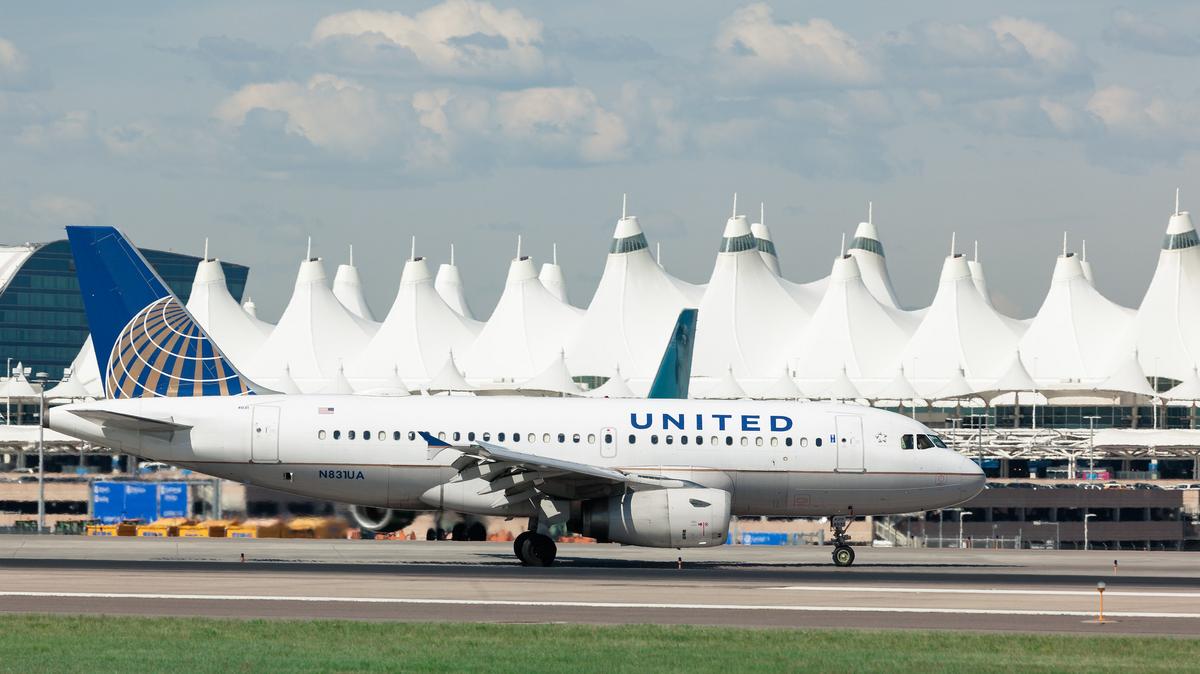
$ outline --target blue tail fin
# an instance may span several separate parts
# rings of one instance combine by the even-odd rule
[[[692,356],[698,310],[693,308],[681,310],[647,397],[656,398],[687,399],[691,373]]]
[[[120,231],[112,227],[67,226],[67,231],[100,372],[103,377],[105,394],[107,398],[181,397],[252,394],[254,390],[248,380],[241,376],[138,251]]]

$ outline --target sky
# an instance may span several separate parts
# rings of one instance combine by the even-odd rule
[[[1065,231],[1072,251],[1085,239],[1100,290],[1122,304],[1136,307],[1151,277],[1177,186],[1185,209],[1200,198],[1200,80],[1200,5],[1190,2],[1100,2],[918,3],[551,2],[218,2],[6,3],[0,11],[0,243],[53,240],[66,224],[111,224],[123,228],[139,245],[199,254],[207,237],[213,255],[251,266],[249,289],[263,317],[275,319],[284,308],[309,235],[330,276],[352,246],[374,313],[387,313],[414,235],[419,254],[442,263],[452,242],[476,313],[486,317],[498,297],[520,233],[525,253],[546,262],[555,242],[573,303],[585,307],[600,276],[623,192],[670,272],[692,282],[707,281],[735,191],[741,211],[753,216],[763,202],[785,276],[799,282],[823,277],[871,202],[897,291],[906,307],[928,305],[953,234],[964,253],[977,241],[997,307],[1022,318],[1037,312]]]

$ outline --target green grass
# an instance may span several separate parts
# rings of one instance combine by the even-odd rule
[[[619,626],[404,623],[25,615],[0,616],[0,672],[222,672],[312,672],[405,671],[553,673],[571,671],[612,673],[657,671],[738,673],[793,671],[873,672],[990,671],[1020,672],[1059,671],[1177,672],[1200,667],[1200,640],[1170,638],[843,630],[789,631],[676,626]]]

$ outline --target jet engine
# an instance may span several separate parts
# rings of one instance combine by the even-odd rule
[[[665,488],[626,492],[606,498],[581,501],[570,519],[569,528],[582,534],[603,541],[650,547],[694,547],[723,545],[726,539],[731,513],[731,494],[725,490],[706,488]]]
[[[399,530],[410,524],[413,520],[412,512],[375,507],[361,506],[350,506],[350,512],[354,521],[361,529],[378,533],[391,533]]]

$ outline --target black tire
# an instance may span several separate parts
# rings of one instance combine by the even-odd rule
[[[465,522],[460,522],[453,525],[451,532],[451,539],[454,541],[459,542],[467,540],[467,527]]]
[[[525,561],[526,565],[539,567],[547,567],[553,564],[557,553],[556,545],[550,537],[540,534],[534,534],[526,544],[525,553]]]
[[[520,562],[524,565],[528,564],[526,555],[527,545],[531,538],[536,534],[527,531],[520,534],[517,537],[514,541],[514,553]]]
[[[834,549],[832,556],[834,564],[839,567],[848,567],[853,564],[855,557],[854,550],[849,546],[839,546]]]
[[[480,521],[473,522],[468,528],[466,539],[470,541],[487,541],[487,531],[485,526]]]

